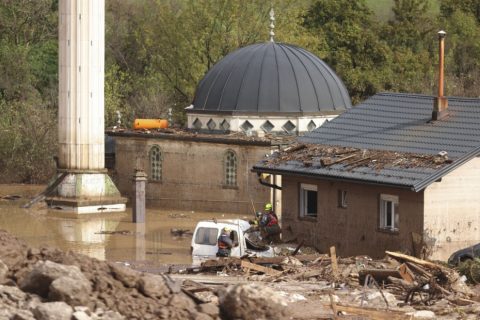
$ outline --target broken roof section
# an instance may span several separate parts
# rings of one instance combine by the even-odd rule
[[[254,166],[253,171],[327,178],[404,187],[419,191],[474,157],[480,155],[480,99],[449,97],[449,116],[439,121],[431,121],[434,96],[412,94],[382,93],[376,95],[308,134],[298,139],[305,146],[293,152],[284,151]],[[353,157],[340,161],[347,156],[346,151],[352,152]]]

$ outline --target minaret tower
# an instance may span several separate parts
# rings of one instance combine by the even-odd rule
[[[63,180],[56,189],[54,196],[46,199],[50,206],[59,207],[67,211],[82,213],[125,211],[125,201],[108,175],[104,165],[104,74],[105,20],[105,0],[59,0],[59,133],[58,175]]]

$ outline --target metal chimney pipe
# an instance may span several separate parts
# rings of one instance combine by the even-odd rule
[[[439,120],[445,117],[448,113],[448,101],[446,97],[444,97],[444,49],[445,45],[444,44],[444,40],[446,35],[445,31],[442,30],[438,32],[439,44],[439,73],[438,92],[438,96],[434,98],[434,102],[432,116],[433,121]]]
[[[442,30],[438,32],[439,44],[439,74],[438,93],[438,97],[443,97],[444,95],[444,49],[445,45],[444,42],[446,34],[446,32]]]

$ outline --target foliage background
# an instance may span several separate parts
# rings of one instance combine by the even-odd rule
[[[209,68],[228,53],[240,47],[268,39],[268,13],[272,3],[276,13],[276,41],[291,43],[305,48],[316,54],[333,68],[345,82],[355,104],[380,91],[394,91],[434,94],[436,83],[437,39],[436,32],[441,29],[447,30],[446,53],[446,93],[451,95],[480,97],[480,0],[275,0],[271,1],[251,0],[106,0],[106,62],[105,107],[106,127],[115,125],[117,110],[121,112],[124,123],[130,123],[134,117],[165,117],[168,109],[172,108],[176,123],[184,122],[184,108],[191,103],[198,82]],[[58,0],[0,0],[0,182],[43,182],[52,177],[54,170],[53,158],[57,150],[57,20]]]

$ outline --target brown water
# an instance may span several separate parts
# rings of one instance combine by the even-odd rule
[[[4,229],[33,245],[40,246],[51,246],[66,250],[70,250],[103,260],[128,262],[132,264],[152,267],[165,264],[191,264],[190,249],[191,235],[179,237],[172,235],[171,229],[189,229],[192,233],[198,220],[215,218],[237,218],[238,215],[229,214],[166,210],[147,209],[146,224],[136,224],[131,222],[131,208],[124,213],[109,213],[86,215],[71,215],[60,212],[46,210],[45,204],[39,204],[29,209],[23,209],[19,207],[37,193],[43,191],[44,186],[20,185],[0,185],[0,197],[8,195],[18,195],[22,197],[17,200],[0,200],[0,229]],[[118,232],[113,234],[104,233]]]

